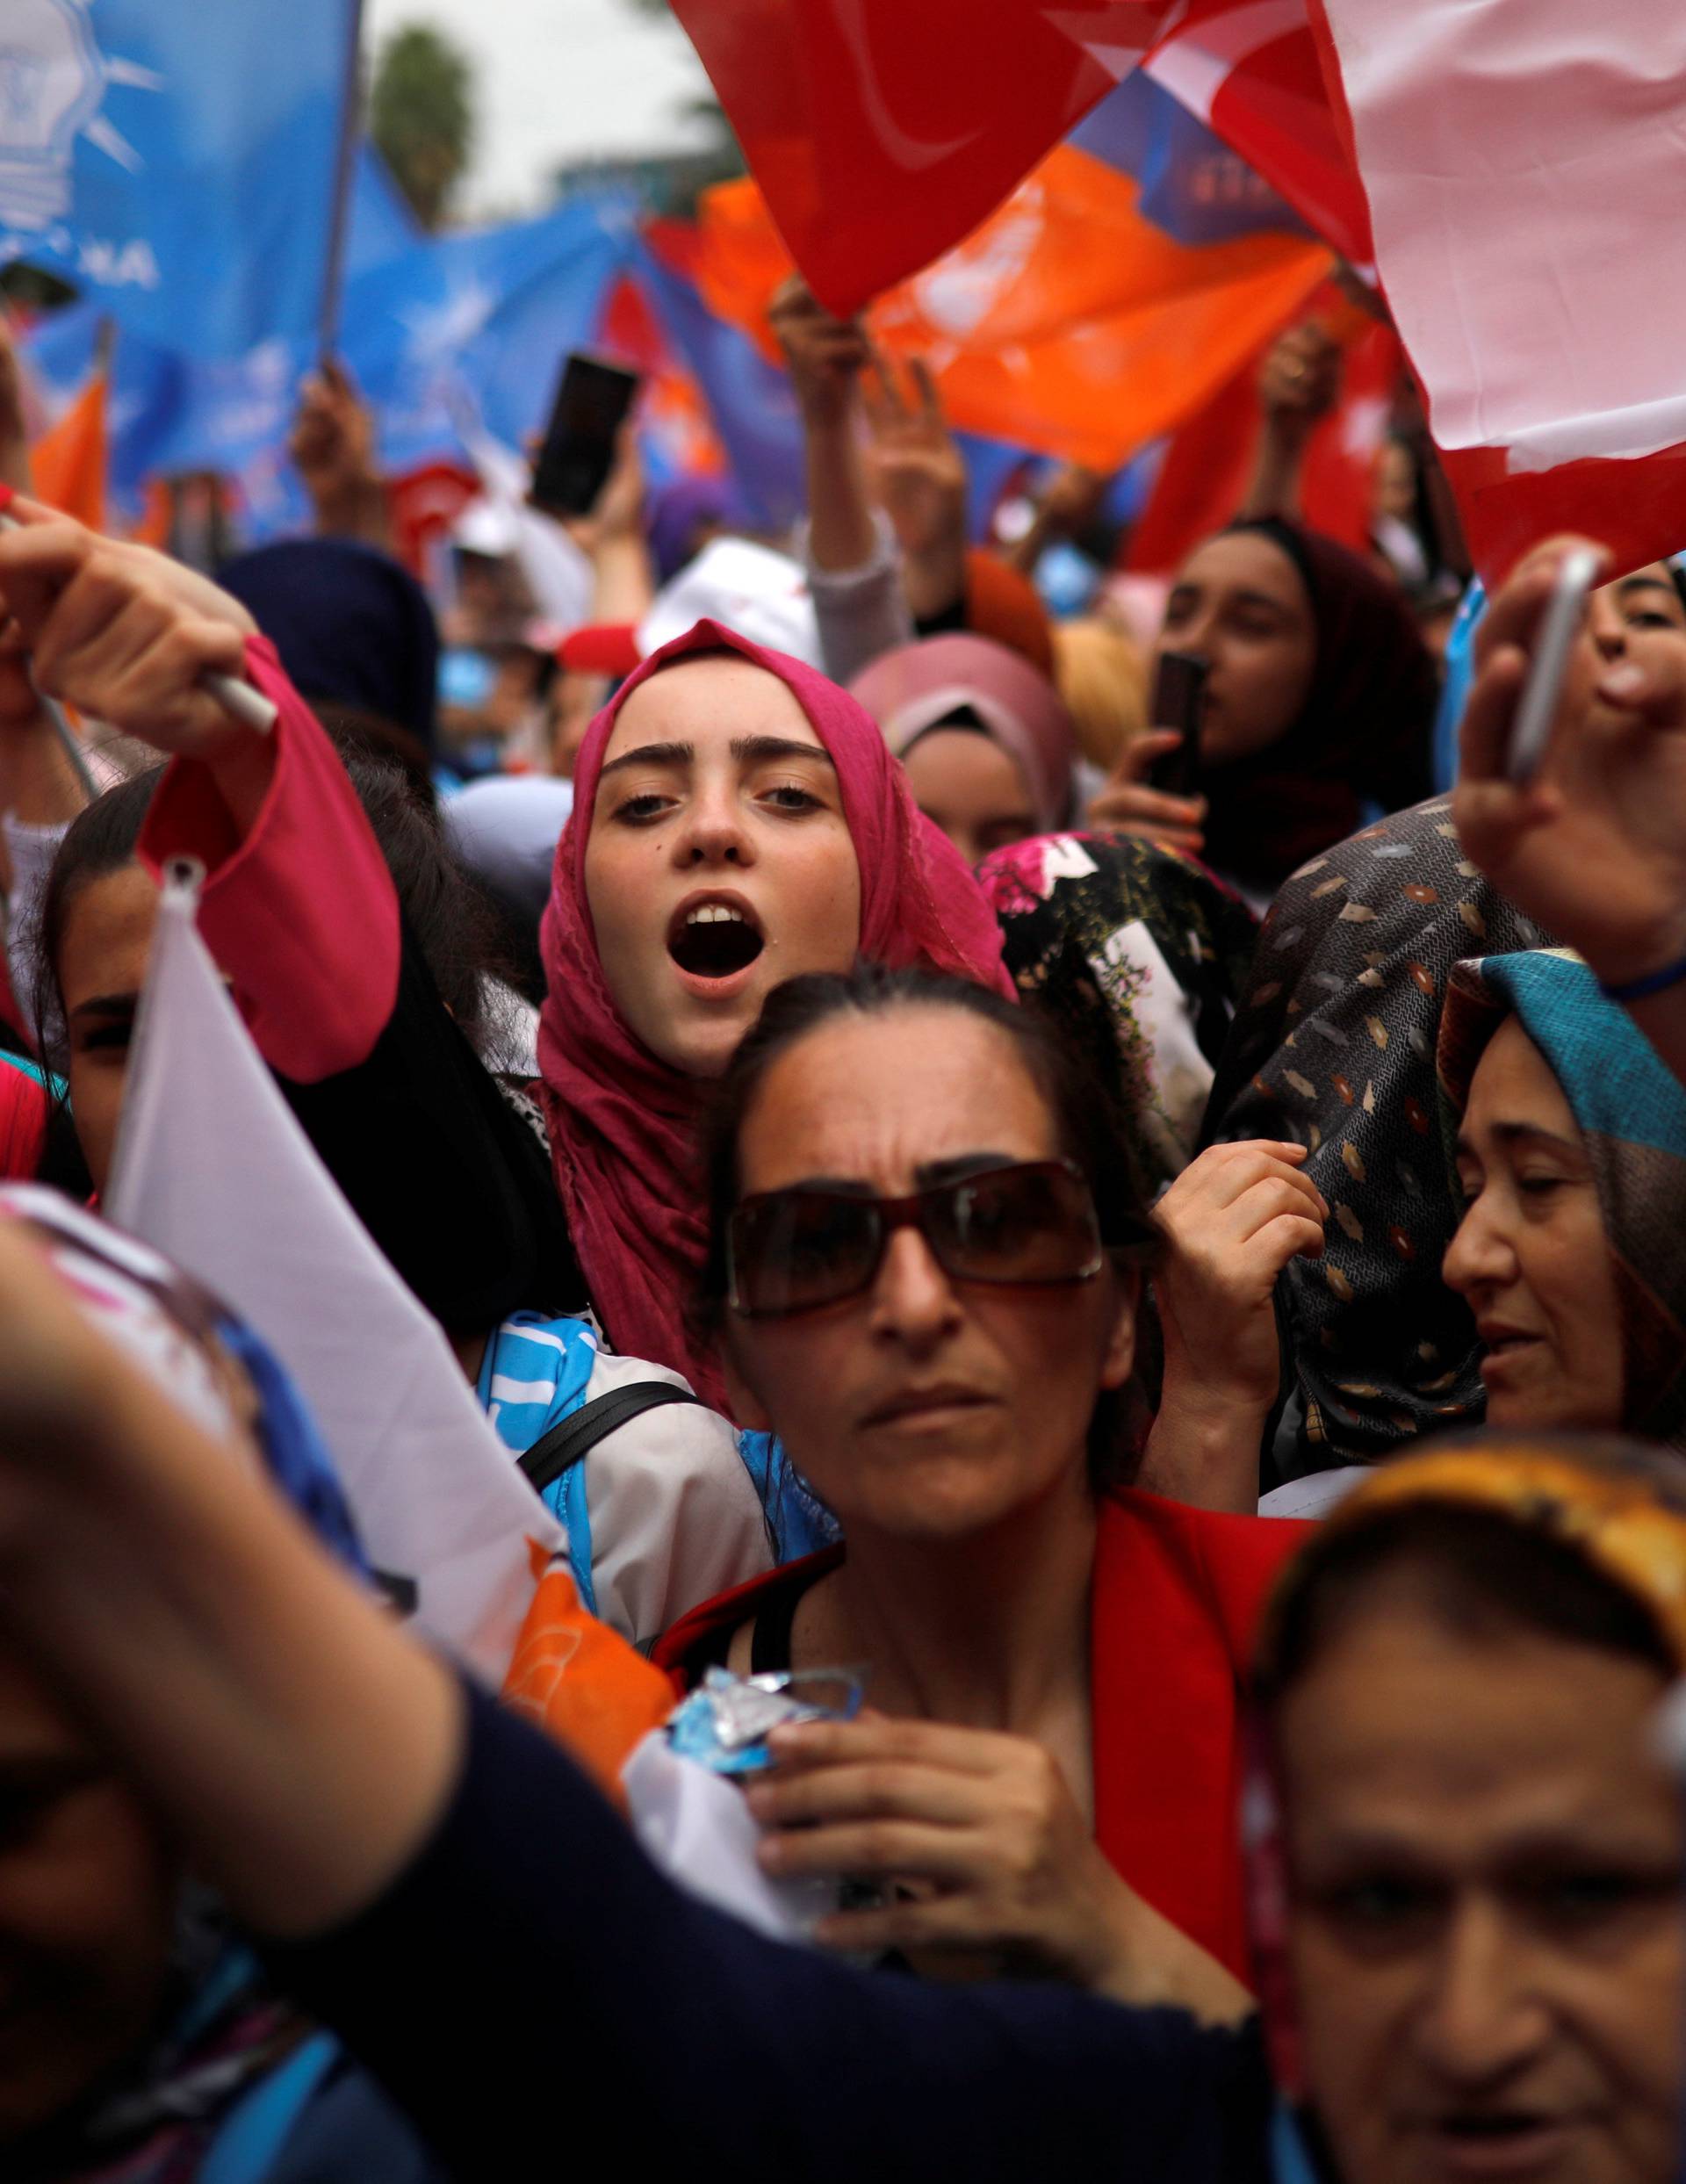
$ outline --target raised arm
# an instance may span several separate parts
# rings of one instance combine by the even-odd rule
[[[1680,1078],[1686,1082],[1686,644],[1647,647],[1646,657],[1602,658],[1589,631],[1575,644],[1546,754],[1531,783],[1518,786],[1507,777],[1506,752],[1547,602],[1565,553],[1586,541],[1558,537],[1527,555],[1492,599],[1477,635],[1478,669],[1461,727],[1461,770],[1452,809],[1463,849],[1496,888],[1553,936],[1576,948]]]
[[[622,2166],[811,2177],[1112,2177],[1126,2164],[1192,2184],[1261,2176],[1266,2089],[1256,2042],[1169,2009],[1130,2011],[1056,1986],[955,1991],[867,1975],[763,1940],[671,1889],[562,1751],[464,1688],[335,1570],[253,1468],[199,1431],[83,1323],[32,1245],[0,1228],[0,1615],[267,1953],[279,1979],[347,2040],[465,2175],[515,2173],[554,2128],[557,2058],[613,2117]]]
[[[398,903],[378,845],[333,748],[241,603],[168,556],[106,538],[21,498],[11,504],[21,528],[0,537],[0,596],[15,617],[40,688],[153,745],[175,760],[156,795],[139,849],[155,870],[177,855],[198,857],[207,871],[201,929],[234,987],[264,1056],[285,1078],[310,1083],[364,1061],[392,1014],[400,976]],[[260,735],[234,719],[199,687],[207,670],[246,677],[273,700],[280,714],[273,732]]]

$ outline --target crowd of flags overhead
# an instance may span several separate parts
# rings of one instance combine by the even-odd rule
[[[50,411],[63,410],[93,378],[102,324],[116,327],[104,419],[112,497],[133,508],[148,477],[207,469],[237,479],[254,536],[295,523],[302,514],[283,450],[298,386],[328,327],[377,414],[384,461],[400,478],[465,460],[476,433],[514,450],[538,430],[560,357],[571,347],[630,348],[651,384],[645,429],[652,474],[728,466],[752,522],[782,527],[801,506],[798,424],[764,323],[767,292],[792,258],[833,308],[866,307],[882,344],[931,357],[973,465],[976,517],[1033,454],[1114,469],[1171,440],[1158,496],[1211,469],[1194,451],[1243,407],[1241,390],[1269,337],[1308,306],[1336,253],[1387,296],[1483,567],[1492,574],[1525,537],[1574,520],[1603,530],[1627,562],[1670,548],[1686,414],[1675,376],[1686,307],[1652,272],[1633,223],[1686,183],[1686,18],[1663,34],[1675,66],[1661,66],[1642,0],[1511,10],[1432,0],[1402,11],[1386,0],[993,0],[985,39],[969,0],[677,0],[754,177],[707,195],[695,224],[643,221],[623,198],[582,197],[539,219],[432,237],[416,234],[373,156],[348,134],[350,0],[297,0],[279,55],[233,10],[192,24],[157,0],[10,0],[0,113],[0,252],[63,270],[83,296],[34,332],[29,360]],[[1376,435],[1374,382],[1386,346],[1350,331],[1359,390],[1322,438],[1333,493]]]

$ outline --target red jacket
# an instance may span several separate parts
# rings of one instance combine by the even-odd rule
[[[1215,1514],[1128,1489],[1101,1503],[1092,1594],[1092,1725],[1097,1842],[1114,1869],[1149,1902],[1243,1979],[1250,1974],[1238,1821],[1243,1771],[1243,1693],[1259,1616],[1277,1571],[1313,1527],[1299,1521]],[[708,1640],[750,1618],[771,1590],[808,1572],[810,1582],[842,1559],[836,1549],[760,1577],[695,1610],[662,1638],[652,1656],[685,1689]]]

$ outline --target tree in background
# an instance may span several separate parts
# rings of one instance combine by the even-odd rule
[[[431,25],[414,24],[395,29],[383,44],[377,61],[369,107],[370,134],[422,227],[432,232],[441,225],[452,191],[467,165],[473,142],[474,123],[472,67],[465,53]]]
[[[712,184],[743,175],[747,167],[732,129],[717,98],[708,90],[680,102],[673,110],[675,119],[700,126],[701,138],[678,151],[591,155],[572,159],[552,170],[551,189],[558,203],[574,196],[616,189],[630,190],[651,213],[669,217],[694,218],[698,196]],[[681,36],[668,0],[624,0],[634,13],[666,20]]]

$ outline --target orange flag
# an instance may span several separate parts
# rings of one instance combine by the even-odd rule
[[[503,1682],[502,1700],[563,1744],[617,1806],[625,1806],[620,1776],[625,1762],[647,1732],[662,1725],[677,1701],[669,1680],[616,1633],[586,1611],[564,1557],[546,1561],[543,1549],[530,1549],[537,1585]]]
[[[1057,147],[991,218],[958,247],[877,299],[868,318],[874,337],[891,354],[921,353],[934,369],[947,418],[955,427],[1108,471],[1194,413],[1300,309],[1331,263],[1325,248],[1298,236],[1267,233],[1195,248],[1178,243],[1137,213],[1135,180],[1075,147]],[[710,309],[750,333],[776,358],[765,316],[767,299],[791,264],[755,183],[721,184],[701,200],[695,279]]]
[[[54,424],[34,444],[31,451],[31,470],[35,497],[97,530],[104,529],[107,464],[107,370],[101,364]]]

